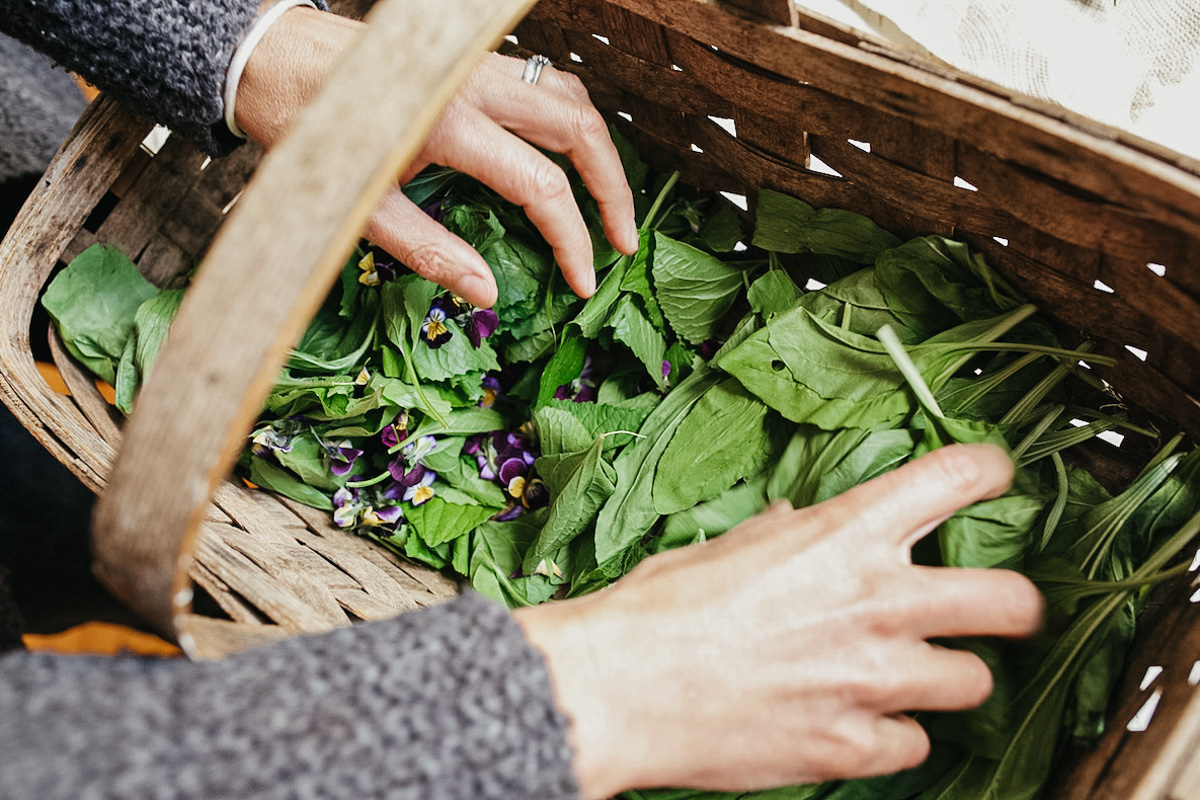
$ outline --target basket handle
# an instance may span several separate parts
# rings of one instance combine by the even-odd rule
[[[347,52],[283,141],[267,155],[215,240],[126,425],[122,445],[93,517],[94,570],[101,581],[157,628],[189,647],[187,632],[175,626],[190,612],[192,592],[188,572],[195,534],[218,483],[227,476],[290,349],[319,307],[362,231],[372,208],[415,154],[443,106],[481,58],[532,7],[534,0],[452,0],[382,0],[367,17],[367,29]],[[378,137],[379,130],[396,132],[392,137]]]

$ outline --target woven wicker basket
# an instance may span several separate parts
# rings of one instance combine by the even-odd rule
[[[95,531],[98,571],[116,591],[199,654],[217,654],[267,638],[385,615],[447,597],[453,587],[329,526],[319,514],[223,480],[280,362],[331,282],[372,205],[475,57],[528,10],[523,0],[459,0],[459,13],[447,14],[443,3],[394,1],[377,7],[370,32],[286,142],[269,156],[209,250],[211,239],[256,162],[251,148],[212,164],[173,137],[153,158],[138,146],[149,126],[102,100],[88,110],[0,250],[0,292],[7,302],[0,356],[3,400],[53,453],[102,496]],[[798,14],[788,0],[542,0],[514,30],[516,43],[580,74],[597,104],[658,166],[679,168],[686,183],[749,198],[763,186],[868,215],[900,236],[937,233],[967,241],[1062,325],[1064,337],[1087,335],[1119,363],[1102,374],[1160,431],[1200,433],[1200,165],[1177,154],[936,65],[917,61],[830,23]],[[207,264],[123,433],[87,377],[56,352],[73,397],[53,394],[37,373],[29,346],[30,319],[40,289],[56,265],[98,239],[119,244],[155,282],[165,283],[204,253]],[[1200,647],[1200,622],[1186,580],[1158,590],[1159,602],[1139,641],[1109,734],[1096,750],[1059,777],[1054,796],[1100,800],[1200,799],[1200,695],[1191,688]],[[1118,482],[1146,456],[1131,446],[1097,446],[1084,455],[1105,480]],[[364,110],[400,136],[386,140],[335,124]],[[191,608],[189,575],[231,619],[223,620]],[[1149,701],[1158,707],[1147,730],[1127,731],[1127,724]],[[292,284],[268,306],[255,296],[287,274]],[[403,81],[354,81],[366,74],[403,76]],[[416,55],[388,43],[424,42]],[[1150,666],[1163,668],[1150,686],[1141,686]]]

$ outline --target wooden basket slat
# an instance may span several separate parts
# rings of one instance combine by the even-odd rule
[[[609,0],[613,4],[675,30],[687,31],[695,40],[716,45],[725,54],[769,72],[803,83],[815,83],[830,92],[925,125],[937,125],[956,138],[983,143],[1001,159],[1030,161],[1048,176],[1076,184],[1081,188],[1200,235],[1200,213],[1191,207],[1191,199],[1200,189],[1200,176],[1168,170],[1147,170],[1149,164],[1138,159],[1133,164],[1127,151],[1108,142],[1091,140],[1084,145],[1065,146],[1073,131],[1064,124],[1012,110],[1008,97],[998,97],[991,103],[964,87],[932,75],[930,70],[911,68],[898,61],[882,72],[874,55],[798,30],[766,28],[710,3],[657,3],[652,0]],[[536,16],[560,18],[577,30],[603,31],[603,12],[593,4],[568,4],[561,0],[543,0],[533,12]]]
[[[231,204],[244,187],[261,159],[261,151],[257,146],[249,145],[240,148],[228,157],[212,161],[203,171],[199,180],[191,187],[174,213],[165,221],[161,228],[163,234],[197,259],[202,255],[222,222]]]
[[[245,557],[266,576],[270,576],[271,584],[277,583],[291,590],[304,606],[307,618],[321,630],[350,623],[333,594],[333,588],[322,580],[323,575],[310,573],[308,569],[311,559],[300,557],[301,548],[289,545],[294,542],[280,543],[256,530],[254,536],[247,536],[245,530],[236,526],[211,526],[227,547]],[[334,583],[343,583],[345,576],[338,570]]]
[[[774,24],[788,26],[796,26],[798,15],[795,3],[790,0],[726,0],[726,2]]]
[[[609,41],[609,46],[635,55],[643,60],[662,67],[670,68],[672,61],[663,28],[651,20],[613,4],[578,4],[571,10],[581,12],[585,11],[593,13],[602,21],[599,27],[585,31],[577,31],[590,35],[595,34],[605,36]]]
[[[173,214],[188,189],[199,179],[200,167],[206,157],[177,137],[169,137],[159,152],[137,178],[95,232],[97,239],[118,247],[132,259],[137,260],[147,244],[165,220]]]
[[[725,116],[731,116],[733,104],[715,93],[705,92],[692,76],[669,65],[654,64],[618,48],[601,43],[589,34],[567,32],[563,46],[567,49],[554,52],[576,53],[584,64],[603,59],[609,80],[605,88],[614,98],[618,97],[685,112],[703,109],[704,113]],[[518,29],[522,46],[526,46],[525,29]],[[570,70],[575,61],[569,60],[560,64],[563,69]],[[633,111],[623,108],[619,101],[606,108]],[[539,52],[546,52],[545,48],[529,44]]]
[[[328,597],[313,598],[303,585],[299,593],[291,580],[278,580],[237,548],[226,546],[226,533],[230,527],[207,521],[200,526],[195,539],[194,558],[201,561],[219,578],[229,586],[237,588],[238,593],[282,628],[292,633],[327,630],[349,622],[345,617],[340,621],[328,611]],[[227,535],[236,541],[236,535],[231,533]],[[309,603],[315,598],[317,605]]]
[[[204,563],[194,560],[189,569],[189,574],[196,585],[208,594],[231,620],[248,625],[264,626],[264,616],[256,609],[250,605],[225,582],[215,575]]]

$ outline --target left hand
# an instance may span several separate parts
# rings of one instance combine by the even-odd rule
[[[479,307],[491,307],[498,291],[490,268],[477,251],[424,213],[403,195],[400,186],[432,162],[472,175],[521,207],[551,246],[569,285],[582,297],[590,296],[595,288],[591,239],[564,172],[536,147],[567,155],[599,205],[605,233],[616,248],[627,255],[636,252],[638,242],[632,194],[605,122],[577,77],[546,67],[535,87],[520,80],[525,61],[490,53],[440,114],[418,155],[375,209],[364,235],[416,271]],[[245,132],[268,149],[282,138],[295,114],[314,96],[340,53],[361,31],[363,23],[306,8],[289,10],[273,25],[250,57],[238,87],[235,116]]]

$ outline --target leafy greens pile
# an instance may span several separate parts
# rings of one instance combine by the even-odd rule
[[[477,591],[515,607],[585,593],[615,581],[647,555],[721,534],[782,497],[798,507],[822,501],[949,442],[993,442],[1009,449],[1018,469],[1011,491],[958,513],[919,545],[913,557],[921,563],[1018,569],[1038,581],[1048,600],[1047,630],[1029,642],[960,641],[992,666],[997,690],[983,707],[966,713],[921,715],[935,748],[925,765],[898,775],[752,793],[756,798],[1031,798],[1037,796],[1065,745],[1095,741],[1126,654],[1145,587],[1179,572],[1167,565],[1200,528],[1200,454],[1169,441],[1128,488],[1114,496],[1061,452],[1114,427],[1148,435],[1116,415],[1080,407],[1066,389],[1067,378],[1116,405],[1079,361],[1106,361],[1062,346],[1018,294],[963,244],[934,236],[903,242],[857,214],[812,206],[766,189],[758,194],[753,236],[745,237],[741,215],[720,197],[695,193],[649,168],[616,136],[642,221],[639,253],[622,257],[603,239],[597,208],[576,177],[576,195],[593,232],[599,287],[587,302],[575,297],[556,273],[550,250],[521,212],[476,182],[449,170],[428,170],[405,188],[409,196],[480,252],[493,268],[500,294],[493,310],[471,307],[364,242],[282,370],[238,467],[250,482],[332,513],[334,521],[414,560],[464,576]],[[158,291],[111,247],[82,253],[48,288],[43,299],[70,351],[116,389],[117,405],[127,412],[179,306],[183,290]],[[725,795],[683,790],[629,793],[629,798],[713,798]],[[803,270],[830,282],[807,292],[792,278]]]

